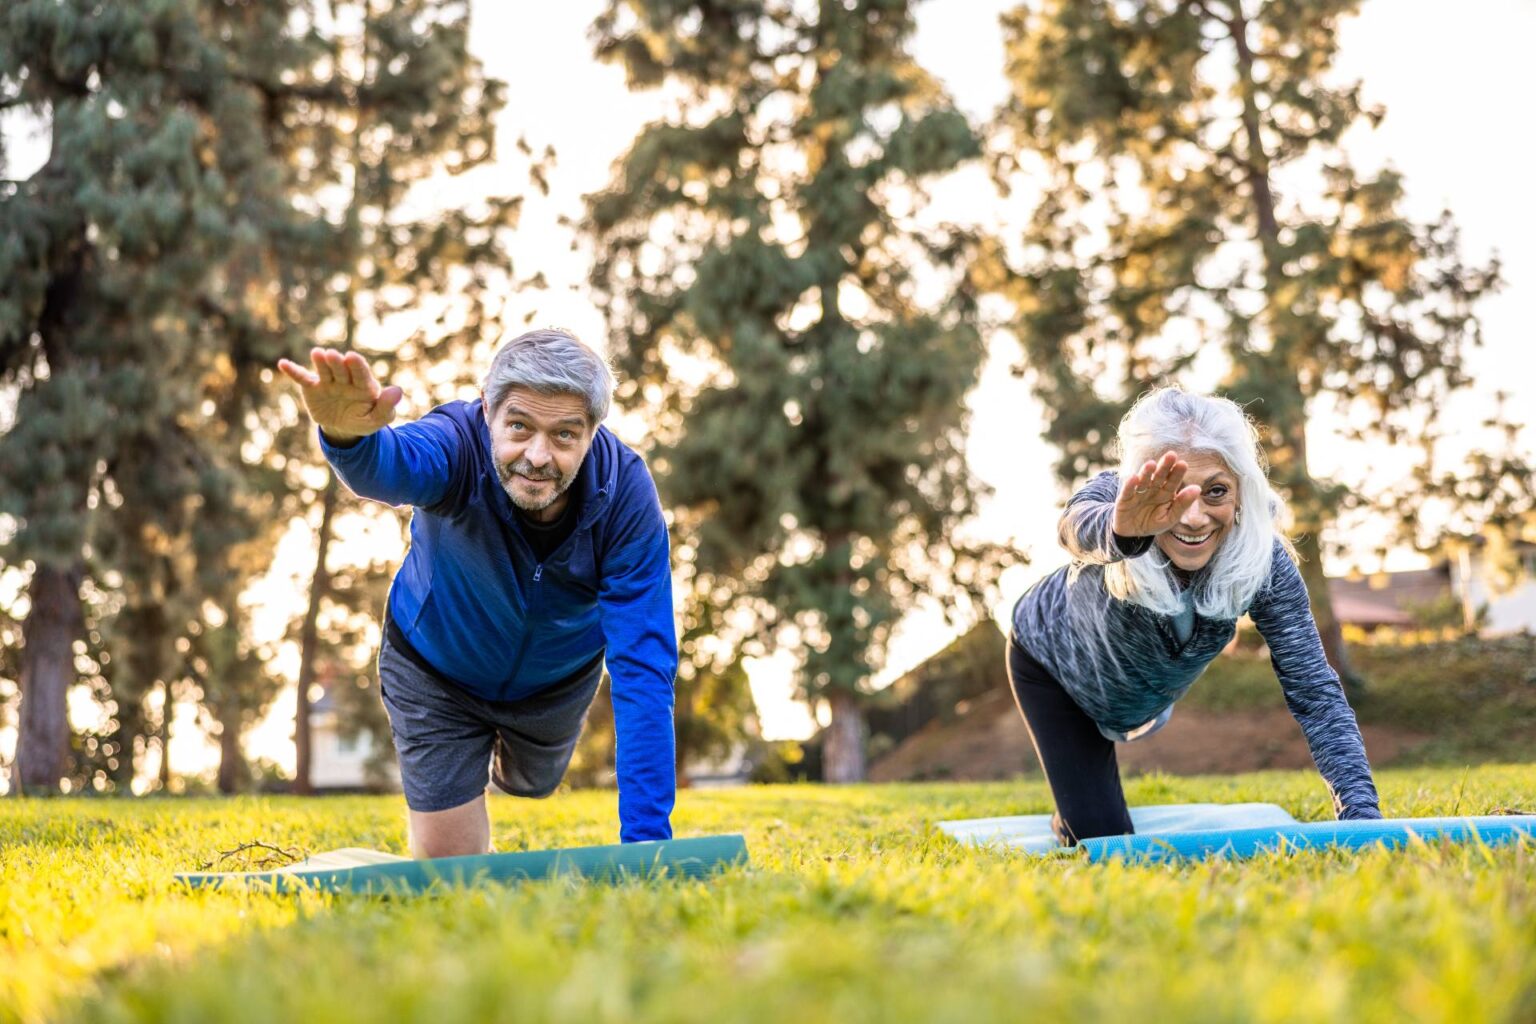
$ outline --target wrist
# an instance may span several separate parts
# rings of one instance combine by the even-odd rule
[[[325,443],[335,448],[342,449],[351,448],[361,441],[365,435],[351,435],[334,433],[326,428],[320,427],[320,434]]]
[[[1112,530],[1112,542],[1115,548],[1123,557],[1132,558],[1140,556],[1151,548],[1154,538],[1150,535],[1125,535]]]

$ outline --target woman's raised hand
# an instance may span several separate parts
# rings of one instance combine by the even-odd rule
[[[1189,465],[1169,450],[1156,462],[1148,461],[1137,471],[1125,479],[1115,505],[1112,531],[1123,537],[1155,536],[1171,529],[1179,522],[1184,513],[1200,496],[1200,488],[1195,486],[1183,487],[1183,480]]]
[[[286,359],[279,360],[278,369],[301,386],[308,413],[329,441],[345,445],[377,431],[392,421],[403,393],[398,386],[381,387],[361,354],[355,352],[343,353],[332,349],[316,348],[311,351],[313,373]]]

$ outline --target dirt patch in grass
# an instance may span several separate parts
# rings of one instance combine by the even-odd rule
[[[1313,767],[1307,744],[1294,718],[1284,709],[1257,709],[1214,711],[1179,706],[1167,726],[1152,737],[1116,748],[1122,769],[1137,772],[1159,770],[1178,775],[1213,774]],[[999,692],[964,703],[952,720],[933,722],[878,759],[870,767],[870,781],[883,782],[937,779],[978,780],[1004,779],[1040,771],[1021,717],[1008,692]],[[1401,760],[1413,760],[1414,751],[1432,740],[1431,734],[1394,726],[1365,724],[1362,733],[1372,765],[1380,768]]]

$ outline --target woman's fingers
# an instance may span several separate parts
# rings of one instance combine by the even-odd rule
[[[1139,471],[1132,475],[1131,480],[1133,497],[1143,495],[1151,489],[1153,476],[1156,470],[1155,462],[1147,461]]]
[[[1181,470],[1187,468],[1187,464],[1183,463],[1173,451],[1164,454],[1159,463],[1159,488],[1166,490],[1174,487],[1173,481],[1176,474],[1182,475]]]
[[[1183,487],[1183,482],[1189,466],[1181,460],[1177,460],[1170,468],[1164,487],[1165,491],[1175,494],[1180,493]]]

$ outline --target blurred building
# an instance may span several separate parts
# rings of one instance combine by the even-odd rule
[[[386,743],[381,744],[371,729],[347,722],[344,710],[335,699],[335,684],[324,684],[323,696],[311,706],[311,784],[317,792],[355,792],[400,791],[400,776],[393,754]]]
[[[1370,632],[1386,628],[1405,630],[1454,627],[1469,633],[1494,636],[1536,632],[1536,544],[1520,543],[1510,550],[1494,552],[1481,540],[1457,541],[1450,553],[1429,569],[1386,573],[1364,574],[1328,581],[1335,613],[1343,625]]]

